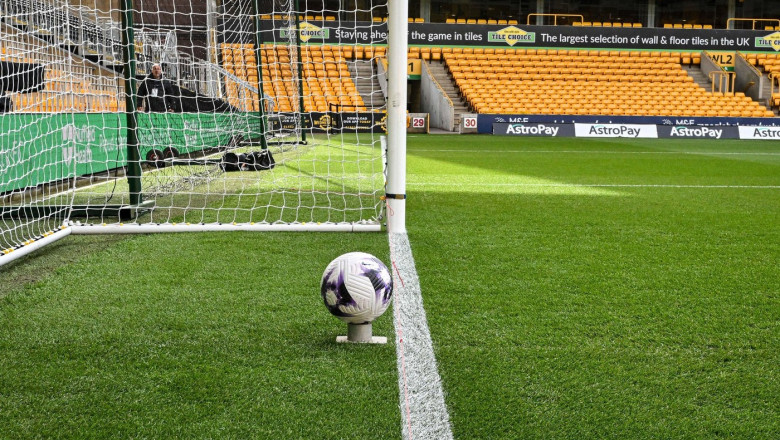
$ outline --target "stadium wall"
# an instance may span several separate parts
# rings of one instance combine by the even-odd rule
[[[735,57],[734,71],[736,75],[735,80],[735,90],[740,91],[744,91],[745,95],[755,100],[759,100],[764,98],[763,94],[765,79],[763,75],[743,57]]]
[[[31,142],[18,142],[12,146],[4,142],[0,143],[0,156],[8,157],[8,163],[0,177],[0,194],[75,177],[95,174],[127,166],[127,131],[124,113],[61,113],[53,114],[11,113],[0,115],[0,133],[13,133],[14,139],[27,139]],[[231,114],[211,113],[168,113],[162,114],[142,113],[137,115],[138,127],[137,133],[141,158],[145,158],[148,152],[155,149],[162,152],[173,147],[180,155],[204,149],[227,145],[233,135],[251,136],[258,124],[251,123],[256,114],[244,114],[240,117]],[[224,128],[233,126],[233,132]],[[62,148],[51,149],[52,144]]]
[[[499,135],[534,137],[578,137],[621,138],[706,139],[712,140],[725,139],[776,140],[780,139],[780,128],[763,126],[724,126],[672,125],[601,123],[570,123],[566,124],[554,123],[504,123],[492,123],[492,134]]]
[[[644,116],[576,115],[511,115],[477,114],[477,132],[483,134],[493,133],[494,124],[508,123],[513,124],[605,124],[679,126],[697,126],[712,127],[741,126],[780,127],[780,118],[737,118],[715,117],[666,117]]]
[[[443,129],[449,131],[453,131],[455,122],[454,109],[451,101],[435,79],[426,65],[421,78],[421,86],[420,90],[421,96],[421,111],[429,114],[430,122],[431,127]]]

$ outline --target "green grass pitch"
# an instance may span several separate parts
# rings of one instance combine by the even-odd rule
[[[780,438],[780,268],[780,146],[778,142],[560,139],[473,136],[421,135],[408,137],[408,228],[453,430],[457,439],[532,439]],[[328,261],[344,252],[362,250],[389,261],[385,234],[210,233],[142,236],[72,236],[0,270],[0,438],[145,438],[392,439],[401,437],[392,308],[375,323],[374,333],[390,337],[387,346],[343,346],[333,340],[347,328],[325,311],[318,294],[319,279]]]

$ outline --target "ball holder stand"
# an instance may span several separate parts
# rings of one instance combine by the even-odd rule
[[[382,336],[372,336],[372,323],[360,324],[350,324],[348,326],[347,336],[337,336],[336,339],[337,343],[357,343],[380,344],[387,344],[387,338]]]

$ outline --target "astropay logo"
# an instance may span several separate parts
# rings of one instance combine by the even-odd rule
[[[559,127],[553,127],[542,124],[535,125],[513,124],[508,124],[506,134],[532,135],[543,136],[547,136],[556,137],[559,131]]]
[[[670,136],[673,137],[682,137],[705,138],[709,138],[720,139],[723,133],[723,129],[715,129],[707,127],[698,127],[676,126],[671,129]]]
[[[780,128],[760,127],[756,127],[753,133],[754,138],[776,139],[780,139]]]
[[[608,125],[592,125],[589,131],[588,135],[605,136],[628,137],[638,137],[640,133],[640,129],[624,125],[606,126]]]
[[[578,137],[594,137],[617,138],[621,137],[642,138],[658,138],[658,127],[654,124],[595,124],[575,123],[575,135]]]

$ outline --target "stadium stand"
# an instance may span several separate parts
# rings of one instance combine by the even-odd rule
[[[342,111],[367,111],[362,95],[358,92],[347,62],[348,60],[371,59],[375,53],[369,49],[323,45],[325,46],[304,46],[301,54],[303,86],[303,97],[304,111],[328,112],[335,106]],[[293,72],[296,60],[292,60],[287,48],[270,45],[261,46],[263,90],[274,109],[283,112],[297,111],[300,107],[297,76],[297,72]],[[259,79],[254,44],[221,43],[221,51],[223,67],[238,80],[248,82],[254,89],[259,87]],[[226,84],[228,91],[228,102],[235,107],[251,111],[259,110],[258,94],[253,94],[251,101],[238,98],[236,79],[228,79]],[[384,54],[384,48],[377,48],[377,55]]]
[[[444,52],[445,63],[464,100],[478,113],[502,114],[543,114],[576,115],[594,114],[644,116],[700,116],[773,117],[774,113],[742,93],[713,93],[696,84],[683,66],[696,60],[690,53],[581,50],[520,50],[502,53],[484,54]]]
[[[524,49],[426,46],[409,48],[408,57],[426,62],[443,62],[463,100],[473,110],[480,113],[511,113],[724,116],[775,116],[770,110],[740,93],[715,94],[694,83],[684,67],[701,63],[699,52],[658,52],[569,49]],[[45,64],[46,83],[44,89],[34,93],[9,95],[15,112],[102,112],[123,111],[122,80],[116,73],[97,64],[111,57],[117,43],[96,24],[62,11],[35,15],[35,23],[18,18],[43,3],[35,0],[10,0],[3,8],[16,14],[3,25],[2,61]],[[372,108],[356,85],[356,61],[384,55],[384,48],[366,49],[360,46],[304,45],[301,56],[302,95],[299,90],[296,58],[284,48],[264,44],[259,51],[263,67],[259,73],[257,55],[253,44],[220,43],[220,62],[227,74],[223,80],[227,100],[233,107],[248,111],[260,111],[260,101],[257,91],[262,82],[269,109],[285,112],[298,111],[303,104],[303,111],[366,111]],[[77,38],[62,29],[84,28],[78,37],[86,39],[77,47],[51,51],[42,59],[29,59],[24,41],[17,37],[17,31],[34,29],[40,36],[47,33],[63,41]],[[745,54],[747,61],[772,78],[780,77],[780,60],[776,54]],[[455,24],[516,25],[517,20],[449,18],[445,22]],[[627,23],[611,21],[575,21],[572,26],[642,27],[642,23]],[[681,23],[664,23],[665,28],[711,29],[712,25]],[[334,21],[336,17],[327,15],[306,15],[299,18],[309,21]],[[780,88],[769,102],[774,107],[780,106]],[[286,17],[264,14],[260,19],[282,19]],[[408,18],[411,23],[424,23],[423,18]],[[373,17],[373,21],[384,21],[387,17]]]
[[[0,33],[3,43],[0,55],[0,61],[41,64],[45,69],[45,82],[42,90],[32,93],[13,93],[9,96],[13,103],[13,110],[17,112],[40,113],[75,112],[109,112],[124,111],[124,101],[119,99],[124,82],[115,72],[90,62],[63,49],[51,48],[44,52],[35,49],[37,44],[29,40],[34,37],[23,34],[13,27],[0,23]]]

